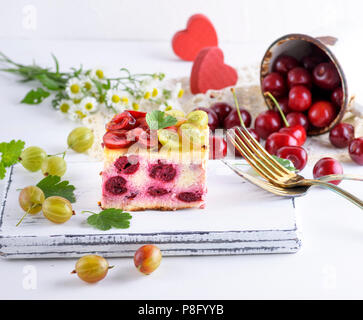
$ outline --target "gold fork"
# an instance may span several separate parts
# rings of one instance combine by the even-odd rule
[[[323,181],[315,179],[307,179],[285,168],[268,153],[255,139],[243,125],[243,127],[228,131],[227,135],[230,141],[246,160],[256,171],[260,175],[272,184],[286,189],[287,193],[289,188],[302,187],[309,187],[317,185],[328,189],[342,196],[363,210],[363,201],[350,193],[333,184]],[[354,178],[352,175],[351,179],[358,180]]]

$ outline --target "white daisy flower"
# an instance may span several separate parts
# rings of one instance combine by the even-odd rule
[[[70,111],[73,107],[73,101],[68,99],[62,99],[57,106],[57,108],[62,114],[66,114],[70,112]]]
[[[133,98],[127,91],[123,91],[111,89],[112,90],[108,90],[106,96],[106,100],[108,105],[113,107],[114,108],[119,112],[121,112],[128,108],[130,108],[133,104]]]
[[[70,120],[74,121],[78,121],[83,118],[83,114],[80,112],[79,107],[73,104],[69,110],[67,114],[67,116]]]
[[[96,99],[92,97],[87,97],[83,99],[82,100],[80,104],[80,111],[86,115],[88,115],[97,111],[98,109],[98,103]]]
[[[94,83],[93,83],[91,78],[84,76],[81,78],[82,88],[83,90],[89,93],[92,93],[97,92],[97,89]]]
[[[72,78],[68,80],[66,88],[66,91],[68,95],[71,99],[78,99],[82,97],[83,96],[82,89],[82,83],[80,79],[76,78]]]
[[[91,79],[98,80],[99,80],[99,81],[104,79],[105,78],[104,71],[100,68],[95,68],[90,71],[90,75],[89,75]]]
[[[143,83],[141,85],[141,89],[144,93],[143,99],[147,100],[151,99],[155,99],[159,98],[162,94],[163,91],[161,87],[161,81],[156,79],[150,79],[143,81]]]
[[[177,82],[171,91],[171,99],[176,100],[182,98],[184,94],[184,90],[183,90],[181,82]]]

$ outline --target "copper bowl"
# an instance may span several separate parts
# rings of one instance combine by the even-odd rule
[[[337,39],[333,37],[322,37],[316,38],[302,34],[288,34],[278,39],[271,44],[267,50],[262,60],[260,70],[260,74],[261,92],[262,90],[262,81],[267,74],[272,71],[272,67],[276,58],[280,55],[283,54],[291,55],[299,60],[303,57],[309,54],[313,50],[314,46],[324,52],[337,69],[340,77],[343,93],[343,102],[339,112],[335,119],[331,122],[329,126],[322,128],[313,128],[306,133],[311,136],[324,134],[329,131],[342,120],[348,104],[349,99],[347,81],[343,70],[339,62],[331,50],[327,46],[332,46],[336,43]],[[273,104],[271,100],[265,96],[264,97],[265,101],[269,109],[273,109]]]

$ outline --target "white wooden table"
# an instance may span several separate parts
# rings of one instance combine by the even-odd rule
[[[319,189],[313,189],[309,195],[299,200],[299,209],[297,213],[303,235],[303,246],[298,253],[289,255],[225,256],[193,257],[165,257],[159,269],[151,276],[145,277],[138,273],[131,258],[111,258],[110,263],[115,266],[105,280],[94,286],[86,285],[68,273],[74,268],[75,259],[13,260],[0,260],[0,298],[23,298],[38,299],[42,298],[151,299],[225,299],[264,298],[362,298],[363,275],[361,271],[363,266],[363,216],[360,210],[332,193]],[[169,43],[61,42],[14,41],[10,40],[0,40],[0,46],[7,55],[21,62],[31,62],[33,57],[41,64],[51,65],[50,52],[56,53],[64,69],[82,62],[85,66],[104,65],[110,70],[123,66],[130,68],[133,72],[162,71],[171,77],[188,75],[192,64],[179,61],[172,54]],[[28,90],[27,86],[16,83],[14,78],[8,75],[0,75],[0,82],[0,140],[25,139],[28,144],[43,146],[49,153],[62,151],[68,132],[75,126],[72,122],[65,121],[56,116],[48,102],[38,106],[20,105],[20,101]],[[258,44],[221,45],[225,52],[226,61],[233,65],[249,64],[262,55],[267,44]],[[343,182],[341,186],[362,197],[362,186],[355,182]],[[362,173],[361,167],[344,163],[345,172]],[[306,169],[303,174],[311,177],[311,169]],[[74,160],[86,160],[81,154]],[[1,189],[4,183],[0,182]]]

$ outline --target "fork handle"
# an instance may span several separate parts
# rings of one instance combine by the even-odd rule
[[[357,206],[361,209],[363,209],[363,201],[358,198],[352,194],[333,184],[326,182],[318,180],[312,179],[305,179],[304,181],[303,179],[303,184],[307,185],[311,185],[314,186],[314,185],[323,187],[332,191],[342,196]]]

